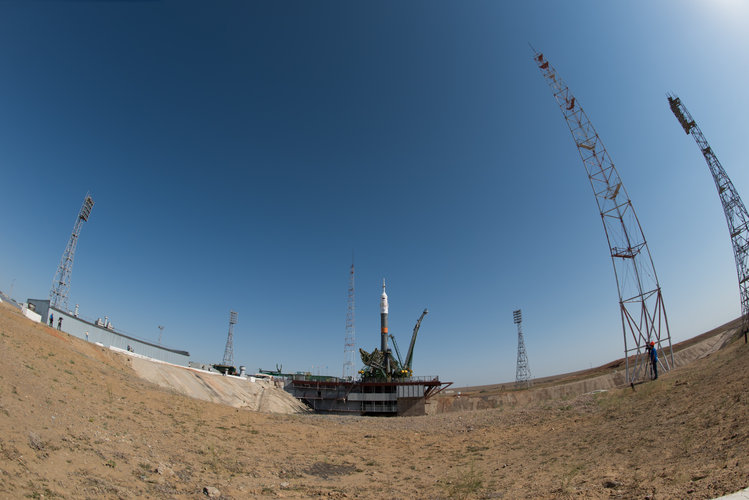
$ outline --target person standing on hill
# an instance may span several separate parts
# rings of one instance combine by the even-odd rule
[[[54,320],[54,316],[53,313],[50,313],[49,320],[49,326],[52,327],[53,327]]]
[[[60,330],[61,330],[61,327],[63,318],[61,317],[58,318],[58,322],[57,329]]]
[[[657,350],[655,346],[655,342],[651,341],[647,347],[653,378],[653,380],[658,379],[658,359]]]

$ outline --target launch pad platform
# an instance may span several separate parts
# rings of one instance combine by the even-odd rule
[[[390,381],[371,379],[348,381],[333,378],[322,380],[318,377],[302,377],[289,379],[285,386],[285,390],[304,403],[314,411],[320,413],[349,414],[377,416],[411,416],[424,415],[427,400],[450,386],[452,382],[441,382],[438,377],[415,377]]]

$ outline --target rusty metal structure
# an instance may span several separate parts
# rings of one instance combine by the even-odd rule
[[[535,62],[552,91],[554,97],[566,121],[584,166],[597,203],[608,243],[618,291],[623,335],[627,383],[633,383],[647,376],[647,362],[646,345],[654,342],[658,350],[666,355],[658,357],[664,371],[669,370],[673,364],[673,352],[669,327],[661,290],[653,262],[641,225],[617,170],[592,123],[568,87],[543,54],[533,49]]]
[[[749,214],[737,191],[692,116],[678,97],[674,95],[668,95],[667,98],[670,108],[687,135],[691,134],[703,155],[713,178],[725,215],[734,254],[739,286],[742,318],[742,329],[744,333],[745,343],[747,339],[747,329],[749,329]]]

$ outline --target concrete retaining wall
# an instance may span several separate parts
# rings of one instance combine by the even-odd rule
[[[23,304],[21,310],[22,314],[33,321],[38,323],[41,322],[41,315],[27,308],[26,304]]]
[[[285,391],[272,380],[247,377],[231,376],[159,362],[128,352],[118,351],[126,356],[137,375],[146,380],[162,387],[193,398],[260,412],[289,414],[307,412],[307,407]]]
[[[58,318],[63,317],[61,331],[90,342],[98,342],[107,347],[111,346],[126,350],[129,346],[135,353],[181,366],[187,366],[189,359],[189,352],[162,346],[115,331],[74,316],[70,313],[49,306],[49,300],[29,299],[28,303],[34,305],[37,313],[42,316],[43,322],[48,323],[50,313],[54,314],[54,322],[53,327],[57,328]]]
[[[523,390],[510,390],[490,393],[485,395],[480,394],[439,396],[431,399],[427,405],[427,413],[431,414],[458,411],[467,411],[527,404],[535,402],[573,397],[599,390],[608,390],[626,385],[625,371],[621,370],[591,378],[553,386]],[[736,328],[729,328],[715,335],[674,353],[674,360],[673,367],[678,368],[717,351],[729,343],[737,332]]]

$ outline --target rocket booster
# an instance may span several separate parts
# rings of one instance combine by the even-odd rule
[[[380,308],[381,324],[381,352],[386,353],[388,346],[388,298],[385,289],[385,281],[383,277],[383,288],[381,298]]]

